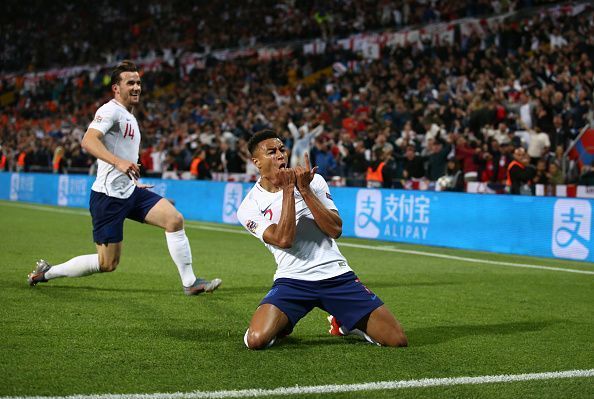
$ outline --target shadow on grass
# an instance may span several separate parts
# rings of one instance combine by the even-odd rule
[[[41,293],[45,295],[52,296],[68,293],[83,292],[100,292],[123,293],[158,294],[171,292],[173,290],[163,288],[159,289],[149,288],[131,288],[127,287],[117,288],[111,288],[96,286],[76,286],[51,284],[45,285],[41,286],[33,287],[24,287],[27,289]]]
[[[58,293],[77,292],[102,292],[123,293],[121,294],[132,293],[156,295],[168,294],[185,296],[182,291],[181,286],[167,286],[163,285],[158,288],[152,288],[152,286],[139,284],[136,288],[124,287],[107,287],[88,285],[68,285],[57,283],[42,283],[35,287],[29,287],[24,279],[23,283],[17,282],[8,282],[4,284],[0,284],[0,288],[6,288],[41,293],[52,296]],[[212,294],[208,293],[200,296],[221,295],[228,295],[232,296],[243,295],[248,295],[255,296],[257,301],[266,295],[270,287],[254,286],[226,286],[224,285]]]
[[[546,321],[524,322],[514,322],[483,325],[436,326],[420,328],[413,328],[406,331],[409,341],[409,346],[421,346],[437,344],[468,336],[505,335],[511,335],[534,331],[539,331],[549,326],[566,321],[560,320],[544,320]]]

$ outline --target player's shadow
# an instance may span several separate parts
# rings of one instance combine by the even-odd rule
[[[481,325],[436,326],[417,328],[413,328],[406,331],[410,346],[424,346],[437,344],[468,336],[511,335],[534,331],[539,331],[549,326],[562,322],[568,322],[561,320],[542,320],[544,321],[524,322],[513,322]]]
[[[100,292],[123,293],[131,293],[150,294],[150,295],[171,293],[171,289],[159,288],[161,289],[147,288],[131,288],[127,287],[117,288],[111,288],[96,286],[85,286],[63,285],[55,285],[44,287],[36,287],[32,289],[44,294],[50,296],[66,293],[82,292],[86,291],[91,292]],[[26,287],[28,290],[33,288]]]

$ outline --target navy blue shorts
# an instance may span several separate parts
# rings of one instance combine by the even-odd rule
[[[383,305],[382,301],[361,282],[353,272],[348,272],[333,278],[317,281],[308,281],[285,278],[280,278],[275,281],[271,289],[260,304],[273,304],[288,316],[291,325],[285,333],[290,333],[297,322],[316,306],[332,315],[345,327],[350,330],[363,318],[379,307]]]
[[[123,230],[124,220],[128,218],[143,223],[147,214],[162,197],[147,189],[135,188],[130,198],[122,199],[108,196],[102,193],[91,191],[90,200],[90,212],[92,217],[94,242],[98,244],[117,243],[123,241]]]

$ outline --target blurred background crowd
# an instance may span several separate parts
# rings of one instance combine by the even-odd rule
[[[163,2],[83,1],[73,4],[20,1],[7,0],[3,6],[0,52],[0,170],[93,173],[94,160],[81,150],[80,141],[97,108],[110,99],[109,72],[114,63],[123,59],[159,60],[142,71],[142,104],[135,112],[142,131],[141,161],[145,175],[172,178],[218,179],[240,174],[249,181],[258,175],[247,150],[247,141],[254,132],[270,127],[282,135],[294,166],[307,150],[322,176],[335,184],[376,187],[432,188],[463,191],[466,181],[485,182],[496,192],[509,185],[508,170],[514,161],[522,165],[515,176],[521,184],[594,184],[593,165],[583,165],[565,154],[573,142],[593,118],[594,13],[589,5],[578,12],[540,12],[555,1],[463,0],[454,2],[434,0],[236,1]],[[483,18],[516,11],[513,16],[485,28],[482,34],[468,34],[455,27],[452,42],[439,44],[421,40],[409,46],[383,46],[373,58],[337,44],[337,39],[360,33],[403,29],[471,17]],[[282,46],[291,50],[266,59],[249,55],[226,60],[212,55],[215,50],[252,48]],[[182,66],[180,60],[189,53],[204,55],[191,70]],[[323,51],[304,51],[303,44],[316,38],[323,44]],[[32,72],[72,67],[68,76]]]

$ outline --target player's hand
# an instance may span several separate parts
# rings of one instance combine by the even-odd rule
[[[115,164],[116,169],[125,174],[132,180],[140,178],[140,171],[139,164],[131,163],[133,162],[119,159]]]
[[[280,168],[276,174],[275,179],[275,184],[282,189],[294,187],[296,182],[295,173],[294,169],[288,168]]]
[[[146,184],[142,183],[139,181],[135,179],[134,178],[134,183],[138,188],[143,189],[147,189],[152,188],[155,186],[152,184]]]
[[[297,185],[298,190],[301,192],[305,190],[309,189],[310,184],[314,177],[317,170],[317,166],[312,169],[311,166],[308,153],[304,153],[304,158],[305,166],[303,167],[299,165],[295,168],[295,173]]]

